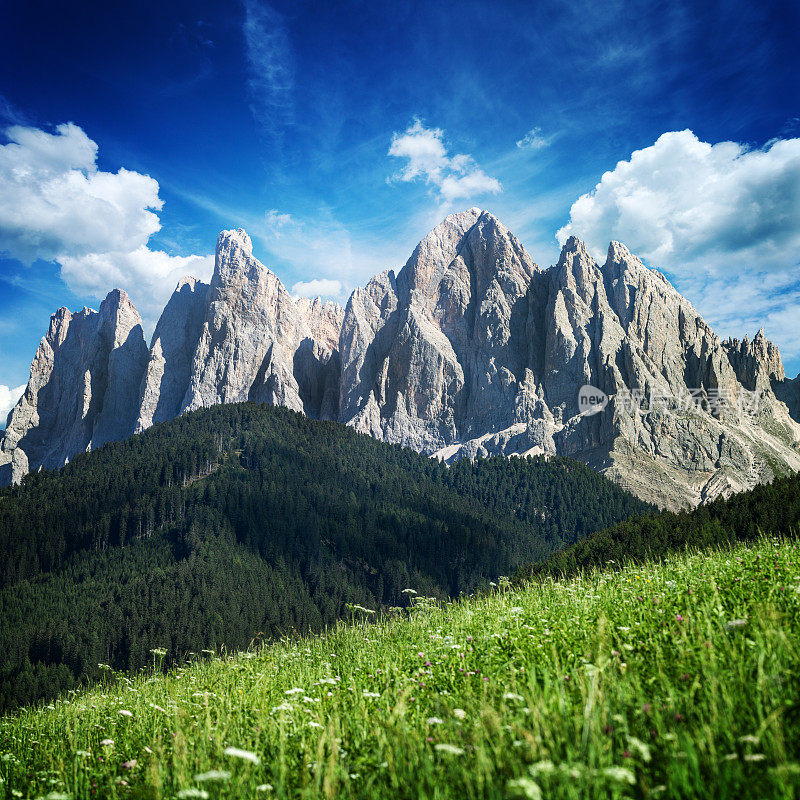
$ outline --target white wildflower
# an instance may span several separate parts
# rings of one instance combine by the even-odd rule
[[[362,696],[368,698],[380,698],[381,695],[379,693],[367,691],[362,691]]]
[[[453,755],[463,755],[465,751],[463,748],[447,743],[440,743],[435,745],[435,750]]]
[[[532,779],[525,777],[511,780],[507,782],[506,786],[512,796],[528,798],[528,800],[541,800],[542,794],[540,787]]]
[[[645,764],[651,760],[651,754],[649,746],[641,740],[632,736],[628,736],[627,739],[630,750],[636,752]]]
[[[195,781],[200,782],[204,782],[227,781],[231,776],[230,772],[222,770],[211,770],[204,773],[198,774],[194,776]]]
[[[625,782],[631,785],[635,785],[636,781],[634,773],[627,768],[616,766],[606,768],[602,771],[605,776],[621,783]]]
[[[436,725],[443,724],[443,720],[441,718],[435,717],[429,717],[427,720],[427,724],[430,725]]]
[[[206,800],[209,798],[209,794],[204,790],[191,787],[178,791],[176,797],[180,800]]]
[[[256,791],[265,793],[273,791],[273,786],[268,783],[264,783],[266,784],[261,784],[256,787]]]
[[[115,742],[111,739],[107,738],[102,740],[101,740],[100,744],[103,746],[113,747]]]
[[[125,709],[121,709],[117,711],[119,715],[127,717],[132,717],[133,715],[131,711]]]
[[[257,765],[260,763],[260,759],[255,753],[242,749],[230,746],[223,751],[225,755],[245,760]]]
[[[512,692],[508,692],[503,695],[503,700],[509,700],[522,702],[525,699],[520,695]]]
[[[453,709],[453,714],[457,719],[462,720],[466,719],[467,714],[465,710],[460,708]]]
[[[302,693],[304,693],[305,690],[302,688],[296,687],[285,691],[286,696],[287,695],[292,695]]]

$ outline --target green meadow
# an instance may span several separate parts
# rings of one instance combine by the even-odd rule
[[[515,586],[502,579],[492,594],[442,605],[415,595],[412,608],[381,617],[355,606],[350,620],[319,636],[287,638],[275,645],[237,653],[199,653],[165,675],[157,668],[163,653],[153,652],[154,669],[129,677],[107,670],[104,683],[40,707],[22,710],[0,720],[0,798],[350,798],[791,798],[800,794],[800,550],[794,541],[763,538],[754,544],[706,553],[679,554],[661,563],[605,569],[562,581],[547,578]]]

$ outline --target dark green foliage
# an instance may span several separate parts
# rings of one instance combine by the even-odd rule
[[[124,671],[152,663],[151,648],[166,647],[173,659],[209,646],[244,647],[254,638],[318,630],[345,614],[348,601],[376,609],[405,603],[405,587],[442,597],[471,592],[602,527],[652,509],[579,463],[562,459],[491,459],[448,467],[409,450],[382,443],[337,424],[314,421],[288,410],[264,405],[222,405],[188,414],[127,440],[78,457],[61,471],[28,475],[21,486],[0,491],[0,710],[32,702],[98,676],[100,662]]]
[[[582,570],[634,561],[657,560],[674,551],[724,546],[739,542],[754,542],[761,533],[768,532],[777,536],[793,536],[800,530],[800,475],[791,475],[757,487],[750,491],[734,495],[726,500],[719,499],[688,512],[675,513],[660,512],[626,520],[564,548],[544,562],[524,570],[523,575],[572,575]]]

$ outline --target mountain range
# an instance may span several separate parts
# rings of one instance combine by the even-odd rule
[[[253,257],[251,240],[243,229],[223,231],[218,238],[214,273],[209,285],[189,277],[181,281],[161,315],[148,349],[139,315],[124,290],[114,289],[96,311],[57,310],[33,360],[28,388],[10,414],[0,446],[0,485],[19,481],[29,470],[61,468],[75,454],[119,440],[195,408],[248,400],[285,406],[317,419],[338,421],[384,441],[401,444],[446,461],[492,455],[564,455],[579,459],[645,500],[670,509],[683,508],[749,488],[800,467],[800,377],[787,380],[778,348],[763,335],[722,341],[660,272],[647,267],[622,244],[611,241],[605,263],[597,263],[577,237],[566,240],[556,265],[541,270],[515,236],[490,213],[474,208],[449,216],[420,242],[401,271],[384,271],[353,292],[344,309],[331,302],[293,298],[275,274]],[[599,399],[596,407],[581,406],[582,386]]]

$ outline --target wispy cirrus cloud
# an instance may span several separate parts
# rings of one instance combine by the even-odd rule
[[[242,29],[245,41],[248,72],[248,84],[251,100],[251,110],[255,119],[268,133],[275,134],[283,124],[291,123],[293,116],[293,95],[295,74],[293,53],[282,15],[263,0],[244,0],[243,4],[245,15]]]
[[[468,153],[449,156],[444,141],[444,131],[438,128],[426,128],[418,117],[404,132],[393,135],[388,154],[393,157],[406,159],[406,165],[391,177],[390,181],[410,182],[421,180],[433,187],[441,201],[446,204],[482,195],[499,193],[502,189],[500,182],[483,171]]]

